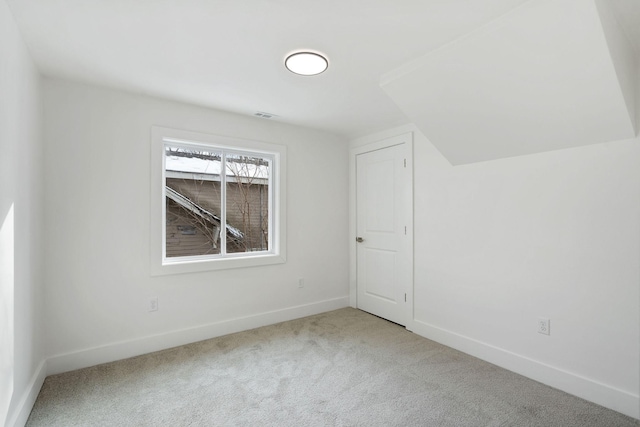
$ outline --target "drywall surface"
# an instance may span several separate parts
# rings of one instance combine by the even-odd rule
[[[637,76],[636,93],[636,130],[637,128],[636,136],[640,137],[640,71],[639,71]],[[636,69],[640,70],[640,54],[637,55],[636,62]]]
[[[357,145],[414,130],[415,236],[414,331],[428,337],[632,416],[638,417],[640,309],[640,140],[631,140],[606,143],[460,166],[451,166],[417,128],[409,126],[353,141],[351,145]],[[538,317],[551,319],[550,336],[537,333]]]
[[[347,181],[348,145],[346,141],[329,134],[281,124],[263,119],[241,116],[138,95],[46,78],[44,85],[46,156],[47,263],[47,349],[53,364],[50,373],[206,338],[207,330],[216,331],[215,325],[225,325],[224,331],[238,330],[238,325],[256,325],[245,320],[253,315],[284,311],[304,316],[321,307],[346,306],[348,290],[347,214],[348,196]],[[208,272],[151,277],[149,268],[151,161],[150,141],[152,125],[286,145],[288,170],[287,259],[285,264]],[[158,297],[159,311],[148,312],[149,297]],[[299,278],[304,278],[304,288],[297,287]]]
[[[0,425],[13,425],[29,397],[33,380],[43,359],[43,352],[41,342],[44,337],[41,318],[42,306],[42,255],[43,217],[42,207],[43,191],[40,97],[40,78],[17,29],[5,1],[0,1],[0,107],[0,340]],[[32,405],[26,403],[28,413]]]
[[[615,19],[604,13],[602,22],[594,1],[572,0],[537,0],[526,2],[478,30],[387,73],[381,79],[382,88],[406,115],[453,165],[458,165],[568,148],[634,137],[634,83],[630,77],[635,73],[631,48]]]
[[[613,11],[610,1],[600,0],[596,0],[596,4],[600,20],[607,44],[612,63],[617,75],[621,91],[625,101],[632,125],[634,130],[637,130],[636,115],[636,97],[638,77],[640,71],[637,67],[637,61],[638,57],[631,42],[625,34],[623,28],[618,22]]]

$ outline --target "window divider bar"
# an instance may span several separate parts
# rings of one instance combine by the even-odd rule
[[[227,253],[227,229],[226,225],[227,223],[226,212],[227,208],[226,203],[226,158],[227,154],[224,150],[221,154],[220,184],[220,188],[221,206],[220,210],[221,216],[221,222],[220,226],[221,230],[220,235],[220,252],[221,256],[225,256]]]

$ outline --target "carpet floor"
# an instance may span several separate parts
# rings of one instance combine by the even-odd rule
[[[557,390],[411,333],[399,326],[358,310],[348,308],[225,336],[132,358],[48,377],[45,381],[26,426],[411,426],[486,426],[639,427],[637,420]]]

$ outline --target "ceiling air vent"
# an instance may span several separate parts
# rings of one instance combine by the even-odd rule
[[[269,113],[263,112],[257,111],[259,112],[254,113],[255,116],[267,119],[269,119],[273,117],[278,117],[277,115]]]

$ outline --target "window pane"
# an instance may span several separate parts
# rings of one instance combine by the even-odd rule
[[[175,257],[220,254],[221,216],[220,172],[222,154],[219,152],[191,147],[187,148],[179,147],[165,146],[166,242],[166,257]]]
[[[270,160],[262,157],[227,154],[226,159],[226,216],[229,227],[227,231],[227,253],[262,251],[267,251],[269,239],[269,186]]]

